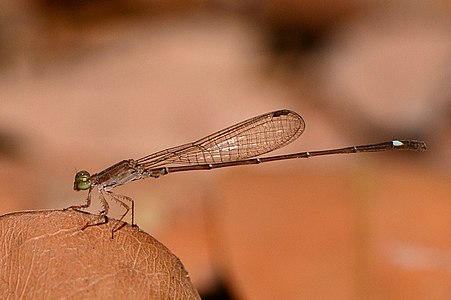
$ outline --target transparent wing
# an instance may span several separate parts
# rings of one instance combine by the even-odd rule
[[[249,119],[229,127],[205,137],[195,142],[182,145],[163,150],[136,160],[138,164],[145,168],[161,166],[171,164],[185,164],[192,165],[220,163],[241,160],[258,156],[267,153],[284,146],[290,143],[299,137],[303,132],[305,128],[305,123],[301,116],[294,112],[289,110],[278,110]]]

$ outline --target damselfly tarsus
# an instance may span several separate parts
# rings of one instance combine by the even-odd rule
[[[305,129],[305,123],[301,116],[291,110],[279,110],[255,117],[244,121],[207,136],[197,141],[166,149],[135,160],[133,159],[124,160],[98,173],[91,175],[86,171],[81,171],[76,174],[74,184],[74,190],[88,190],[88,195],[85,204],[69,207],[75,209],[85,209],[91,205],[91,193],[94,187],[98,188],[100,201],[103,208],[99,215],[103,221],[92,224],[87,224],[85,228],[89,226],[107,222],[107,217],[109,206],[105,196],[116,201],[123,207],[125,211],[120,218],[121,222],[131,209],[132,226],[134,222],[134,201],[129,197],[113,193],[111,189],[129,182],[150,177],[156,178],[171,173],[195,170],[208,170],[225,167],[263,163],[265,162],[337,154],[345,154],[365,152],[378,152],[392,150],[426,151],[426,145],[423,141],[411,140],[394,140],[380,143],[325,150],[303,152],[269,157],[257,157],[259,156],[285,146],[299,137]]]

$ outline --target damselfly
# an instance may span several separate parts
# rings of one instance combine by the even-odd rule
[[[423,141],[411,140],[394,140],[380,143],[325,150],[303,152],[269,157],[256,157],[287,145],[299,137],[305,129],[305,122],[299,114],[289,110],[278,110],[255,117],[244,121],[207,136],[197,141],[166,149],[141,158],[124,160],[98,173],[91,175],[86,171],[81,171],[76,174],[74,184],[74,190],[89,190],[85,204],[69,207],[75,209],[85,209],[91,205],[91,193],[94,187],[98,188],[100,201],[103,209],[99,214],[101,221],[94,224],[87,224],[86,227],[107,222],[109,207],[106,197],[116,200],[123,207],[125,211],[120,218],[121,222],[131,209],[132,226],[134,223],[134,201],[129,197],[113,193],[111,189],[129,182],[150,177],[157,178],[161,176],[176,172],[196,170],[208,170],[225,167],[234,166],[256,164],[273,161],[337,154],[344,154],[366,152],[376,152],[392,150],[402,150],[425,151],[427,146]]]

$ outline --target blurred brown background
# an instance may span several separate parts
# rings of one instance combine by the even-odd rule
[[[204,299],[451,299],[451,1],[213,1],[145,1],[3,0],[0,5],[0,213],[28,209],[65,207],[83,202],[87,194],[71,190],[75,170],[86,169],[94,174],[123,159],[137,158],[165,148],[192,141],[247,118],[284,107],[301,113],[308,126],[302,138],[275,154],[369,143],[399,138],[426,140],[430,150],[425,153],[384,153],[328,157],[202,172],[181,173],[129,184],[116,190],[135,199],[137,224],[170,248],[183,262]]]

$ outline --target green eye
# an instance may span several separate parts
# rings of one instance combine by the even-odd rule
[[[74,184],[74,190],[78,191],[81,190],[86,190],[90,188],[91,186],[91,178],[90,174],[86,171],[80,171],[76,174]]]

